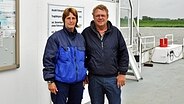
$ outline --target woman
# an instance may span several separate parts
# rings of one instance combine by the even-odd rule
[[[54,104],[81,104],[83,93],[84,88],[83,86],[83,82],[86,76],[86,70],[84,66],[85,54],[85,43],[84,39],[81,34],[78,33],[76,29],[78,21],[78,14],[76,9],[72,8],[66,8],[63,13],[62,19],[64,23],[63,29],[60,30],[51,35],[47,41],[43,58],[43,67],[44,65],[43,74],[44,80],[48,82],[48,89],[50,90],[51,94],[51,98]]]

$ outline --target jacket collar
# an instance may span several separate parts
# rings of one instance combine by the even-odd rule
[[[77,31],[75,27],[74,32],[72,32],[68,31],[66,27],[64,25],[63,29],[67,34],[69,37],[69,38],[74,39],[76,37]]]

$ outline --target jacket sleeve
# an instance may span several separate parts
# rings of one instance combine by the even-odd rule
[[[119,30],[118,31],[118,45],[119,43],[118,47],[119,46],[118,50],[119,48],[118,53],[118,62],[119,68],[118,66],[119,69],[118,70],[120,74],[126,75],[126,73],[128,70],[129,62],[129,58],[128,51],[125,40],[124,40],[123,36]]]
[[[43,77],[45,81],[54,81],[55,73],[55,65],[57,57],[58,46],[57,45],[56,38],[55,40],[52,36],[47,40],[47,44],[46,44],[44,53],[43,58],[43,68],[44,66],[43,71]]]
[[[85,61],[84,62],[85,68],[89,69],[88,68],[87,66],[89,65],[87,65],[88,61],[87,55],[88,57],[87,52],[88,54],[87,49],[85,49]],[[84,39],[85,48],[87,48],[87,45],[85,39],[85,34],[84,36],[85,32],[86,29],[84,29],[81,34]]]

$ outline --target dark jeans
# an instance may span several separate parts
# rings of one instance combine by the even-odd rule
[[[88,88],[91,101],[91,104],[104,104],[104,98],[106,93],[106,96],[108,100],[108,104],[121,104],[121,90],[122,89],[118,88],[116,81],[116,77],[107,77],[95,76],[91,75],[93,76],[89,76],[89,84]]]
[[[72,84],[62,83],[57,81],[56,83],[55,81],[58,91],[56,95],[52,93],[51,94],[51,98],[54,104],[81,104],[82,99],[83,95],[83,91],[84,89],[82,80],[81,82],[74,83]]]

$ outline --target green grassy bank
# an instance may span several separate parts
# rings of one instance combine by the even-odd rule
[[[184,27],[184,20],[140,20],[140,27]]]

